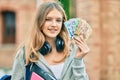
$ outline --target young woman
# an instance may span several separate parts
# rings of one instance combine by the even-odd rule
[[[66,15],[64,10],[60,4],[59,2],[46,2],[42,4],[41,4],[38,11],[30,37],[24,45],[24,48],[21,48],[18,52],[16,57],[15,60],[13,68],[12,80],[25,80],[26,76],[26,66],[30,64],[30,63],[34,63],[47,72],[58,80],[88,80],[88,77],[86,72],[85,67],[83,60],[83,56],[85,56],[89,51],[89,49],[85,42],[81,37],[77,38],[74,38],[75,43],[72,45],[74,45],[70,51],[70,41],[68,33],[64,25],[64,23],[67,19],[66,20]]]

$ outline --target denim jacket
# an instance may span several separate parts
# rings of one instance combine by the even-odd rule
[[[75,58],[75,55],[77,51],[78,47],[75,45],[74,49],[70,52],[70,56],[69,56],[66,58],[64,66],[62,71],[61,78],[60,80],[89,80],[88,76],[86,72],[85,64],[84,63],[84,59],[82,58]],[[25,80],[26,67],[24,59],[24,51],[22,48],[20,51],[19,50],[15,59],[14,65],[13,65],[12,80]],[[35,63],[38,65],[46,71],[48,72],[55,77],[55,76],[49,67],[48,64],[43,56],[40,54],[40,58],[38,62]]]

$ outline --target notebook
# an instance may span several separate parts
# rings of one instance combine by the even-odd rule
[[[39,75],[34,72],[32,72],[31,80],[46,80],[44,79]]]

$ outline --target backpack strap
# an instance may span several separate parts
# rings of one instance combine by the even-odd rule
[[[11,75],[4,75],[0,80],[11,80]]]
[[[30,68],[31,64],[30,64],[26,66],[26,73],[25,80],[30,80],[30,76],[31,76],[30,72]]]

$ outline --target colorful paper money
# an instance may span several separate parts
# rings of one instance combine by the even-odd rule
[[[84,20],[79,18],[73,18],[69,20],[64,23],[64,24],[66,27],[68,32],[71,39],[76,36],[82,36],[83,38],[83,39],[87,40],[91,34],[92,33],[92,29],[90,25]]]

